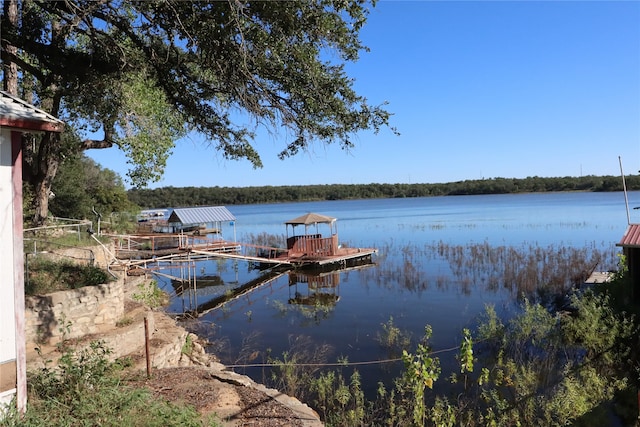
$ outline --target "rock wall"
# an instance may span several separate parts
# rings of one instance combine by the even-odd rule
[[[122,279],[111,283],[36,296],[26,296],[25,301],[25,324],[27,345],[52,344],[64,339],[78,338],[87,335],[99,333],[116,325],[123,315],[124,311],[124,283]]]

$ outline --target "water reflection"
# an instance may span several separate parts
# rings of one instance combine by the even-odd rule
[[[331,308],[340,300],[339,293],[340,275],[339,271],[335,270],[330,272],[309,272],[305,273],[299,272],[289,272],[289,296],[288,303],[290,304],[314,307],[324,307]]]
[[[223,306],[230,301],[246,296],[256,289],[268,284],[287,273],[285,272],[271,270],[263,274],[256,278],[236,287],[229,288],[223,293],[200,304],[196,304],[195,308],[185,310],[181,317],[192,318],[200,317],[214,310]],[[190,293],[193,294],[197,292],[195,289],[190,289]]]
[[[258,276],[240,285],[237,280],[230,283],[219,274],[196,277],[195,270],[185,276],[184,272],[178,277],[162,274],[165,278],[170,278],[173,299],[182,301],[182,313],[175,313],[178,318],[199,318],[214,310],[221,308],[226,304],[242,297],[247,301],[247,305],[251,305],[250,296],[251,292],[272,283],[283,276],[288,276],[289,293],[288,304],[297,307],[309,317],[309,313],[322,313],[326,315],[339,300],[339,288],[341,273],[375,265],[370,261],[356,261],[342,267],[338,266],[322,270],[296,270],[282,269],[260,270]],[[276,300],[276,308],[282,312],[288,311],[282,303]]]

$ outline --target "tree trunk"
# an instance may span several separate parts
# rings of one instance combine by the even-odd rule
[[[4,63],[4,72],[3,89],[10,94],[18,97],[18,69],[16,64],[12,62]],[[3,12],[12,25],[17,28],[18,24],[18,13],[17,0],[4,0]],[[7,45],[3,48],[10,54],[16,55],[17,51],[17,47],[11,45]]]
[[[60,164],[61,136],[59,133],[48,132],[40,137],[33,135],[25,135],[23,142],[24,157],[23,180],[29,184],[33,191],[33,217],[31,221],[34,227],[42,226],[46,221],[48,214],[49,199],[53,196],[51,191],[52,185]]]

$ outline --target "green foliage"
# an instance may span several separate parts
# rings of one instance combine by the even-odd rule
[[[45,111],[57,117],[63,117],[69,132],[98,135],[101,140],[78,139],[76,145],[64,147],[57,135],[49,132],[29,145],[24,159],[26,175],[35,193],[35,222],[40,223],[46,216],[47,195],[59,163],[66,155],[87,149],[117,146],[127,154],[130,164],[129,179],[135,187],[159,179],[175,143],[190,132],[198,134],[226,159],[245,159],[255,167],[262,167],[262,161],[253,141],[256,128],[262,125],[281,134],[283,143],[279,158],[295,155],[315,143],[336,144],[346,150],[354,146],[353,139],[360,131],[369,130],[376,132],[389,125],[390,114],[384,104],[372,105],[354,90],[354,82],[345,72],[346,64],[357,61],[360,52],[366,50],[358,35],[373,4],[366,2],[299,1],[295,2],[237,2],[233,0],[214,2],[171,0],[160,2],[40,2],[16,0],[18,11],[16,20],[11,20],[3,9],[2,18],[4,63],[17,66],[22,80],[13,82],[27,100],[36,99]]]
[[[573,295],[571,299],[571,313],[551,313],[541,306],[524,301],[522,314],[511,320],[506,327],[496,318],[494,309],[488,309],[487,320],[481,329],[483,338],[496,350],[495,358],[483,368],[477,382],[477,392],[483,403],[475,402],[469,394],[458,402],[463,409],[458,417],[478,420],[476,425],[541,425],[556,426],[567,425],[588,413],[599,405],[612,399],[617,392],[626,388],[629,381],[629,373],[624,367],[629,353],[628,340],[637,333],[637,328],[628,316],[613,311],[607,295],[599,295],[589,291],[579,295]]]
[[[81,427],[89,425],[143,427],[177,426],[200,427],[207,425],[214,426],[214,421],[204,422],[193,408],[186,406],[177,406],[153,398],[148,390],[128,388],[122,382],[121,365],[108,359],[109,351],[101,342],[94,342],[87,348],[76,351],[69,350],[62,355],[57,368],[48,367],[29,374],[28,382],[29,390],[29,402],[26,413],[22,416],[15,411],[15,404],[6,418],[0,421],[0,425],[8,427],[25,427],[58,426]]]
[[[322,364],[326,362],[327,356],[331,350],[330,346],[326,345],[314,345],[308,336],[290,336],[290,349],[282,354],[281,358],[268,357],[269,363],[273,364],[274,368],[271,373],[271,380],[275,388],[289,395],[296,396],[303,400],[307,397],[308,389],[308,385],[311,384],[314,374],[318,372]]]
[[[132,189],[128,191],[129,199],[136,204],[145,208],[161,208],[169,206],[190,206],[196,199],[200,205],[221,205],[275,203],[305,201],[420,197],[466,194],[496,194],[565,191],[622,191],[622,183],[620,178],[612,176],[601,177],[591,176],[548,178],[530,177],[522,179],[499,178],[480,180],[468,180],[457,182],[432,184],[426,183],[407,184],[399,183],[341,184],[292,186],[232,187],[164,187],[153,189]],[[640,176],[627,177],[627,189],[640,190]],[[610,185],[602,186],[607,181]]]
[[[280,381],[292,381],[296,386],[290,389],[314,406],[328,426],[495,426],[528,426],[605,425],[612,401],[619,402],[622,395],[627,402],[625,406],[615,408],[631,425],[637,415],[637,407],[633,399],[636,389],[629,385],[640,380],[637,358],[639,342],[638,327],[633,317],[615,309],[606,293],[587,291],[570,296],[570,310],[554,312],[523,299],[520,313],[504,324],[492,306],[488,306],[479,327],[476,340],[470,330],[463,330],[458,356],[461,372],[454,374],[450,392],[444,394],[434,386],[441,373],[440,362],[428,345],[432,330],[427,326],[423,338],[413,351],[404,347],[402,358],[404,369],[389,391],[381,383],[373,400],[363,399],[358,372],[354,370],[349,383],[344,372],[348,364],[334,370],[324,370],[317,375],[301,374],[300,359],[287,352],[272,379]],[[379,336],[399,336],[400,332],[390,319]],[[460,373],[464,376],[464,382],[457,380]],[[615,281],[606,288],[618,286]]]
[[[354,369],[348,384],[340,372],[331,371],[323,372],[316,378],[312,379],[310,387],[315,396],[314,400],[315,406],[321,413],[323,419],[328,426],[362,426],[367,425],[365,421],[367,419],[366,414],[367,409],[363,391],[361,385],[360,373]]]
[[[377,333],[376,339],[381,346],[389,350],[393,354],[396,352],[400,353],[403,349],[408,348],[411,342],[411,337],[410,333],[403,331],[394,324],[393,317],[390,317],[386,323],[381,324],[382,330]]]
[[[54,216],[66,218],[98,220],[92,210],[98,212],[105,220],[114,212],[124,212],[138,209],[129,200],[123,184],[119,176],[111,170],[102,168],[91,159],[83,155],[70,155],[62,162],[52,186],[52,192],[56,195],[49,201],[49,208]]]
[[[116,143],[126,154],[130,161],[132,168],[128,173],[129,180],[136,186],[144,186],[148,182],[155,182],[161,178],[165,168],[167,159],[170,155],[176,141],[186,134],[186,121],[184,117],[178,110],[171,108],[171,102],[161,87],[156,84],[153,78],[147,72],[129,73],[120,83],[120,105],[118,110],[120,114],[116,122],[116,128],[121,130],[117,135]]]
[[[133,299],[151,308],[157,308],[163,306],[167,301],[167,296],[158,285],[157,281],[153,280],[149,282],[138,284],[138,289],[132,296]]]
[[[427,344],[432,334],[432,330],[430,326],[426,326],[423,343],[418,344],[415,354],[411,354],[404,350],[402,356],[405,369],[399,388],[406,392],[408,391],[411,397],[407,403],[413,410],[412,412],[414,425],[424,425],[427,417],[427,410],[425,402],[425,388],[432,389],[434,383],[439,377],[441,370],[438,359],[430,356],[430,349]]]
[[[194,343],[191,334],[188,334],[185,339],[185,341],[181,349],[181,353],[185,355],[191,355],[193,351],[194,345]]]
[[[45,294],[62,290],[75,289],[86,286],[93,286],[108,283],[114,279],[105,271],[95,266],[80,265],[67,261],[52,261],[42,257],[30,258],[26,271],[25,290],[26,295],[32,295]]]
[[[461,373],[469,372],[469,373],[473,372],[474,365],[473,346],[473,341],[471,335],[471,333],[466,327],[463,331],[463,340],[460,346],[459,358],[461,367]]]

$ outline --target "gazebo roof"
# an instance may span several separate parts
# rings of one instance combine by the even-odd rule
[[[306,214],[291,220],[285,222],[286,225],[309,225],[321,223],[331,224],[335,222],[336,218],[314,213],[308,213]]]

